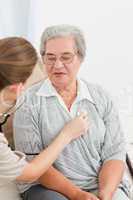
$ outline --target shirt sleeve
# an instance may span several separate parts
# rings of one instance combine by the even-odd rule
[[[102,110],[102,117],[105,127],[105,133],[104,142],[102,148],[101,157],[103,162],[105,162],[109,160],[121,160],[125,162],[126,156],[126,145],[125,138],[123,132],[121,128],[119,117],[116,109],[112,100],[106,92],[102,89],[100,91],[101,104]]]
[[[25,155],[23,153],[19,152],[15,151],[17,152],[11,150],[9,146],[8,148],[8,143],[6,139],[3,134],[0,134],[0,184],[4,184],[14,180],[21,174],[26,164],[25,157]]]

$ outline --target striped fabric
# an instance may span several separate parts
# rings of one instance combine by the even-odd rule
[[[21,151],[28,154],[34,154],[27,156],[27,159],[32,159],[34,155],[38,153],[49,145],[67,122],[77,115],[80,112],[85,111],[88,113],[90,126],[88,132],[84,135],[70,143],[63,151],[53,165],[73,182],[81,188],[85,190],[98,189],[98,173],[103,163],[109,160],[114,159],[123,160],[125,163],[125,140],[120,125],[118,116],[112,102],[105,91],[100,86],[92,85],[85,81],[78,79],[78,87],[77,96],[71,107],[69,112],[63,101],[52,85],[49,79],[48,79],[35,85],[26,91],[25,96],[25,103],[16,113],[14,122],[15,140],[16,148]],[[21,184],[19,186],[21,193],[28,189],[31,185]],[[120,185],[127,194],[128,192],[128,184],[123,181]]]

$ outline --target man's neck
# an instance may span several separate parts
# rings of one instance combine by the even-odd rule
[[[76,81],[74,82],[73,83],[68,85],[67,87],[61,88],[56,88],[57,92],[59,93],[62,98],[68,109],[69,111],[71,107],[71,106],[75,99],[77,95],[77,83]]]

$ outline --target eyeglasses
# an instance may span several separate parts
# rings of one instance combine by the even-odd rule
[[[56,55],[48,53],[49,54],[45,54],[43,57],[44,63],[48,65],[55,65],[55,64],[57,60],[58,59],[64,64],[69,64],[73,61],[74,57],[76,54],[70,53],[64,53],[59,56],[58,57],[57,59],[57,56]]]

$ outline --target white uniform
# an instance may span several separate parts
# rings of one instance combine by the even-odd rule
[[[4,138],[4,134],[0,133],[0,200],[20,200],[20,197],[16,187],[15,181],[16,177],[20,175],[26,163],[24,154],[20,152],[14,152],[8,147],[8,143],[5,137]]]

